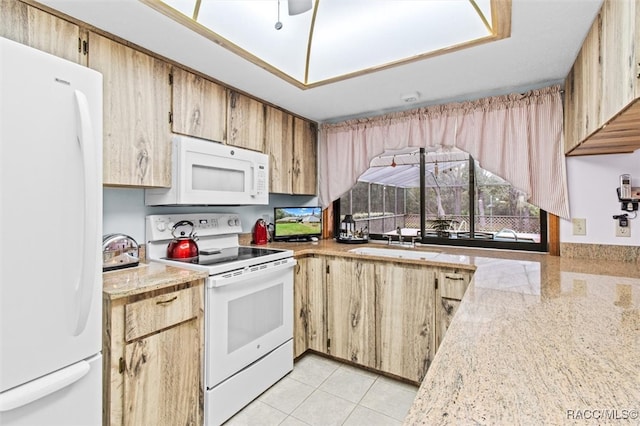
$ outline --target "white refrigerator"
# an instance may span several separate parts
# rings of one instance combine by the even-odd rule
[[[101,239],[102,223],[102,75],[92,70],[0,37],[0,425],[101,425],[102,397],[102,296]]]

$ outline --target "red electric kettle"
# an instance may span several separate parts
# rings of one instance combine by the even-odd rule
[[[268,243],[268,237],[267,226],[264,219],[258,219],[254,225],[253,234],[253,243],[257,245],[264,245]]]

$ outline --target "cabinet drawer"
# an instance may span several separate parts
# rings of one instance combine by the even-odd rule
[[[154,332],[188,320],[197,317],[200,309],[200,301],[202,297],[200,286],[190,288],[161,295],[151,298],[128,304],[125,307],[125,338],[127,342]]]
[[[464,295],[470,279],[468,274],[448,272],[443,272],[440,276],[440,297],[457,300],[461,300]]]

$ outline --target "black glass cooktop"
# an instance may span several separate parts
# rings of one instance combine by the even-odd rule
[[[279,250],[241,246],[239,247],[235,247],[219,249],[208,249],[204,248],[199,251],[199,255],[197,258],[181,259],[174,259],[164,258],[164,259],[202,265],[212,265],[257,258],[279,253],[283,250]]]

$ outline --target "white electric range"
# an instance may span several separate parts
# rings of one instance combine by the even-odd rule
[[[205,425],[220,425],[293,369],[293,268],[296,263],[292,251],[239,245],[239,235],[242,231],[239,215],[231,213],[204,213],[198,214],[154,215],[146,217],[147,256],[150,260],[184,268],[209,272],[205,287],[205,394],[204,399]],[[182,221],[192,222],[196,236],[200,256],[192,262],[167,258],[167,246],[171,241],[174,224]],[[187,226],[182,231],[189,235],[191,226]]]

